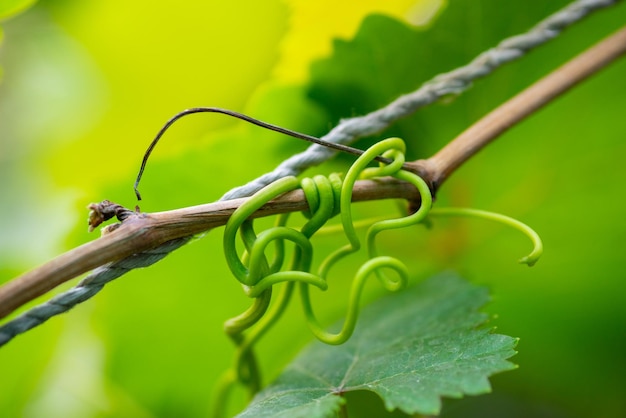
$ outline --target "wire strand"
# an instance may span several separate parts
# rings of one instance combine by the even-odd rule
[[[322,139],[326,142],[341,144],[350,143],[361,137],[371,135],[384,129],[397,120],[408,115],[448,94],[458,94],[471,87],[471,82],[489,74],[502,65],[519,58],[532,49],[553,39],[568,27],[594,12],[616,4],[620,0],[577,0],[542,21],[525,33],[507,38],[491,49],[479,55],[467,65],[437,76],[412,93],[400,97],[386,106],[367,115],[343,120]],[[99,292],[105,284],[136,268],[146,267],[160,260],[170,252],[186,244],[192,237],[187,237],[168,242],[152,250],[133,255],[117,262],[109,263],[94,270],[75,287],[30,310],[0,326],[0,347],[16,336],[38,326],[54,316],[65,312]],[[220,200],[227,200],[251,195],[266,185],[282,177],[297,175],[309,167],[322,163],[334,155],[334,151],[316,144],[284,161],[275,170],[225,194]]]

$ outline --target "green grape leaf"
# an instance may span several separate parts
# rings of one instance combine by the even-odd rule
[[[370,391],[379,394],[388,410],[399,409],[407,413],[437,414],[441,407],[441,397],[459,397],[490,392],[488,376],[515,368],[507,359],[515,354],[516,338],[494,334],[489,329],[478,328],[487,321],[487,315],[477,310],[489,300],[487,289],[469,283],[449,273],[436,276],[410,289],[384,298],[365,308],[361,314],[356,332],[347,343],[335,347],[316,342],[302,352],[275,381],[256,396],[248,407],[239,417],[333,417],[346,401],[341,395],[356,391]]]

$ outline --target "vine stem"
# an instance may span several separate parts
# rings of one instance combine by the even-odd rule
[[[435,189],[442,183],[462,164],[492,141],[511,127],[519,122],[580,82],[604,67],[626,52],[626,26],[611,36],[601,41],[529,87],[474,124],[445,146],[433,156],[422,163],[428,172],[423,174],[432,181]]]
[[[236,208],[243,202],[246,198],[231,200],[155,213],[142,213],[126,211],[122,222],[114,227],[104,228],[102,237],[71,250],[7,283],[0,288],[0,318],[5,317],[24,304],[65,282],[97,267],[156,247],[170,240],[200,233],[225,224]],[[487,115],[446,145],[431,158],[407,163],[407,167],[425,180],[434,193],[457,168],[505,131],[586,78],[598,71],[626,52],[626,26],[534,84]],[[361,201],[394,198],[402,198],[418,204],[419,195],[413,186],[405,182],[391,179],[382,181],[363,180],[356,183],[352,201]],[[309,209],[301,189],[286,194],[268,203],[255,213],[254,218]]]

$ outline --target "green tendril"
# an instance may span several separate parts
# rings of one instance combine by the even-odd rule
[[[480,210],[452,208],[432,209],[432,198],[428,185],[418,176],[402,169],[405,162],[405,144],[400,138],[389,138],[369,147],[351,166],[343,179],[337,174],[301,179],[286,177],[268,185],[246,201],[233,213],[224,230],[223,246],[227,263],[234,276],[242,285],[245,295],[253,299],[252,304],[245,312],[225,322],[225,331],[237,347],[233,368],[225,374],[217,388],[216,397],[218,403],[226,402],[229,392],[236,383],[244,385],[252,396],[261,387],[261,379],[253,347],[282,316],[298,286],[307,325],[316,338],[327,344],[341,344],[348,340],[355,330],[360,309],[360,300],[365,284],[370,277],[376,276],[387,291],[397,291],[407,286],[409,275],[406,265],[395,257],[379,255],[376,243],[377,236],[382,232],[428,222],[427,215],[440,216],[473,216],[497,221],[513,227],[528,235],[534,244],[533,252],[519,261],[533,266],[543,250],[539,236],[530,227],[510,217]],[[358,179],[374,179],[390,176],[414,185],[419,192],[421,203],[416,212],[393,219],[378,219],[354,222],[352,214],[352,197],[354,185]],[[317,319],[312,306],[310,291],[311,286],[323,291],[327,290],[329,273],[337,262],[362,249],[356,229],[367,225],[365,236],[368,259],[356,271],[349,291],[345,319],[340,330],[334,333],[327,330]],[[269,201],[296,188],[301,188],[309,207],[303,214],[307,221],[299,228],[288,226],[289,215],[279,215],[275,226],[256,234],[251,216]],[[310,240],[319,230],[342,231],[348,241],[321,261],[316,273],[311,272],[314,250]],[[286,266],[285,247],[289,242],[293,248],[288,266]],[[328,220],[339,215],[340,225],[325,227]],[[275,285],[280,285],[280,293],[272,303],[272,291]],[[236,242],[238,233],[243,244],[243,253],[239,255]],[[273,258],[269,260],[267,254],[269,245],[274,245]],[[216,416],[223,412],[224,408],[222,403],[215,407]],[[383,159],[377,166],[370,166],[374,160],[381,161],[380,155]]]
[[[418,189],[421,199],[421,204],[418,210],[411,215],[402,218],[379,221],[373,224],[367,231],[366,238],[368,245],[368,252],[371,259],[378,256],[375,241],[377,235],[382,231],[409,227],[421,223],[431,210],[432,202],[432,198],[428,185],[418,176],[412,173],[405,171],[399,171],[394,177],[408,182],[412,184]],[[383,274],[382,270],[376,270],[376,274],[382,283],[387,283],[386,286],[391,286],[390,280]]]
[[[395,291],[405,287],[408,280],[408,270],[402,262],[392,257],[377,255],[375,236],[383,230],[409,226],[421,221],[430,208],[432,200],[429,190],[423,180],[411,173],[403,171],[405,143],[397,138],[391,138],[374,145],[356,160],[343,180],[339,175],[317,176],[299,181],[293,177],[283,178],[264,188],[241,205],[233,214],[225,227],[223,243],[227,263],[232,273],[243,286],[244,293],[255,300],[249,309],[225,323],[225,330],[237,346],[234,368],[226,374],[218,388],[224,399],[235,381],[246,386],[252,392],[260,386],[260,376],[253,350],[254,345],[276,322],[284,312],[293,294],[294,286],[298,284],[307,323],[315,336],[326,343],[337,344],[344,342],[352,335],[358,318],[360,297],[365,283],[373,273],[379,277],[387,290]],[[335,334],[328,332],[318,322],[313,312],[309,291],[310,285],[324,292],[328,287],[327,278],[329,270],[338,260],[360,250],[361,246],[353,221],[351,209],[354,184],[360,178],[375,178],[383,176],[392,176],[413,183],[422,196],[422,205],[416,213],[397,219],[374,222],[366,234],[370,259],[356,271],[349,297],[346,318],[342,330]],[[276,226],[256,234],[250,216],[269,201],[298,187],[302,188],[310,210],[303,213],[308,220],[300,229],[287,226],[288,215],[279,216]],[[342,228],[348,242],[322,261],[317,274],[310,272],[314,251],[309,239],[326,224],[328,219],[340,214]],[[289,267],[285,268],[285,242],[291,242],[294,247]],[[270,305],[273,287],[284,282],[276,301]],[[244,254],[238,255],[236,241],[238,232],[244,247]],[[275,247],[273,261],[267,258],[267,248],[273,243]],[[376,167],[369,167],[373,160],[380,160],[379,154],[386,159]],[[393,278],[383,274],[383,270],[394,273]]]
[[[375,144],[364,152],[353,164],[348,171],[342,185],[340,198],[341,218],[344,233],[348,239],[349,243],[337,250],[324,260],[319,270],[321,276],[326,276],[331,267],[338,261],[350,254],[358,251],[361,247],[352,218],[351,204],[352,198],[352,192],[355,182],[360,178],[373,178],[379,176],[387,176],[397,174],[404,163],[404,157],[403,153],[406,148],[404,142],[398,138],[389,138]],[[380,164],[379,168],[370,168],[366,167],[374,160],[374,157],[381,154],[387,158],[392,154],[395,158],[390,165],[386,165]],[[388,168],[393,167],[396,171],[394,172]],[[389,152],[395,150],[401,152]]]
[[[399,260],[395,258],[386,256],[381,256],[366,261],[358,270],[353,280],[349,296],[347,311],[343,325],[340,331],[336,333],[328,332],[318,321],[313,312],[307,286],[300,286],[303,306],[307,320],[310,329],[317,339],[327,344],[336,345],[346,342],[352,335],[356,326],[358,315],[360,310],[359,305],[360,298],[367,279],[370,277],[372,272],[376,272],[384,268],[394,270],[398,275],[399,279],[385,283],[385,287],[390,291],[396,291],[406,286],[408,279],[408,271],[405,265]]]
[[[300,290],[303,307],[309,328],[320,341],[329,344],[340,344],[348,340],[354,331],[359,310],[359,300],[367,278],[374,272],[388,291],[396,291],[405,287],[408,281],[408,273],[405,265],[396,258],[377,256],[375,240],[376,235],[384,230],[407,227],[420,222],[431,208],[432,200],[428,186],[423,180],[414,174],[401,170],[404,160],[405,143],[399,138],[390,138],[376,144],[364,152],[351,167],[346,175],[342,186],[340,199],[342,227],[349,243],[328,256],[322,263],[319,270],[320,276],[326,277],[332,266],[343,258],[359,250],[361,246],[352,217],[351,204],[353,187],[358,178],[372,178],[384,176],[392,176],[414,184],[422,197],[422,203],[419,210],[413,214],[399,219],[379,221],[370,226],[366,235],[370,259],[358,270],[352,283],[346,317],[342,329],[334,334],[327,331],[319,323],[313,311],[308,286],[301,284]],[[367,167],[379,153],[393,161],[388,166],[381,163],[378,168]],[[391,278],[383,273],[384,269],[396,271],[397,278]]]
[[[529,255],[519,259],[519,263],[528,265],[529,267],[534,265],[538,260],[542,254],[543,250],[543,244],[539,235],[529,226],[513,218],[500,214],[477,209],[465,208],[438,208],[430,211],[429,216],[470,216],[495,221],[518,230],[527,236],[531,241],[533,245],[533,249]]]
[[[225,227],[223,241],[224,252],[228,266],[233,274],[241,283],[249,286],[254,285],[254,282],[258,280],[261,272],[249,269],[238,255],[236,247],[236,236],[237,232],[242,225],[252,225],[246,223],[249,217],[269,201],[281,195],[298,187],[299,183],[295,177],[287,177],[278,180],[262,189],[244,203],[233,213]],[[248,232],[248,238],[244,237],[244,243],[251,259],[258,260],[257,256],[254,252],[253,248],[257,240]],[[257,263],[252,266],[257,267]]]

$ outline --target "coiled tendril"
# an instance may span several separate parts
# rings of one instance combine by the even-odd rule
[[[376,244],[376,237],[382,231],[407,227],[420,223],[430,214],[443,216],[456,215],[480,217],[498,221],[517,228],[530,237],[535,246],[531,254],[520,261],[533,265],[542,251],[541,241],[534,231],[522,223],[506,216],[473,209],[449,208],[431,210],[432,197],[425,181],[415,174],[403,169],[405,145],[400,138],[390,138],[377,143],[362,153],[350,168],[343,179],[337,174],[301,179],[286,177],[266,186],[245,202],[233,213],[224,230],[223,245],[227,263],[234,276],[243,286],[245,294],[255,300],[250,308],[243,313],[225,322],[225,331],[237,346],[234,368],[226,373],[217,388],[214,413],[220,417],[229,389],[237,382],[246,386],[252,395],[260,389],[260,376],[252,347],[282,315],[293,294],[295,286],[298,286],[307,325],[318,340],[328,344],[343,344],[353,334],[359,313],[359,302],[365,282],[374,275],[388,291],[398,291],[407,285],[409,273],[406,265],[395,257],[379,255]],[[421,204],[416,212],[399,218],[374,221],[369,226],[365,235],[366,248],[369,259],[356,270],[348,299],[346,316],[341,331],[330,333],[316,318],[310,298],[310,287],[313,286],[323,291],[328,289],[327,276],[337,262],[361,249],[361,243],[357,234],[351,208],[353,188],[357,179],[372,179],[389,176],[414,184],[420,194]],[[271,200],[298,188],[302,188],[308,204],[307,221],[300,229],[287,226],[288,214],[278,216],[275,226],[256,234],[250,216]],[[348,242],[327,256],[316,271],[312,273],[313,247],[309,239],[335,215],[340,215],[341,229]],[[294,250],[289,265],[285,267],[285,242],[294,243]],[[274,303],[270,306],[273,285],[284,283]],[[238,232],[245,248],[243,255],[239,256],[236,244]],[[272,261],[265,255],[272,244],[274,248]],[[377,167],[369,167],[375,159],[381,161]]]
[[[227,262],[234,276],[243,286],[245,293],[256,300],[246,312],[225,322],[225,331],[238,347],[234,370],[225,375],[218,396],[223,399],[227,387],[236,381],[243,383],[254,393],[260,387],[260,380],[252,346],[281,316],[293,294],[294,286],[298,285],[307,324],[317,338],[328,344],[341,344],[351,336],[355,328],[359,310],[359,300],[364,286],[368,278],[375,274],[387,290],[396,291],[406,287],[409,272],[403,262],[394,257],[377,255],[375,237],[383,230],[406,227],[421,222],[431,208],[432,198],[427,184],[415,174],[403,170],[405,145],[400,138],[390,138],[377,143],[362,154],[347,172],[343,181],[338,174],[301,179],[287,177],[268,185],[239,207],[231,217],[224,230],[223,245]],[[353,224],[351,206],[353,186],[358,178],[371,178],[391,176],[414,184],[421,196],[421,206],[417,212],[401,218],[376,222],[370,226],[366,236],[369,259],[356,271],[348,300],[346,319],[339,333],[330,333],[321,325],[314,314],[309,292],[310,285],[322,290],[328,289],[327,276],[333,265],[346,256],[359,251],[361,244]],[[309,205],[308,221],[299,229],[286,226],[288,215],[279,216],[275,226],[257,234],[249,217],[269,201],[296,188],[302,188]],[[329,219],[339,214],[348,243],[329,255],[321,264],[317,272],[312,272],[313,250],[310,239]],[[295,246],[289,266],[283,270],[285,242],[291,242]],[[286,282],[272,308],[268,311],[273,284]],[[244,255],[240,257],[235,246],[238,231],[245,249]],[[380,154],[391,163],[380,163],[378,167],[368,167]],[[267,248],[273,244],[275,249],[272,261],[266,258]],[[395,272],[393,276],[386,275],[388,271]],[[256,326],[244,335],[252,325]]]

